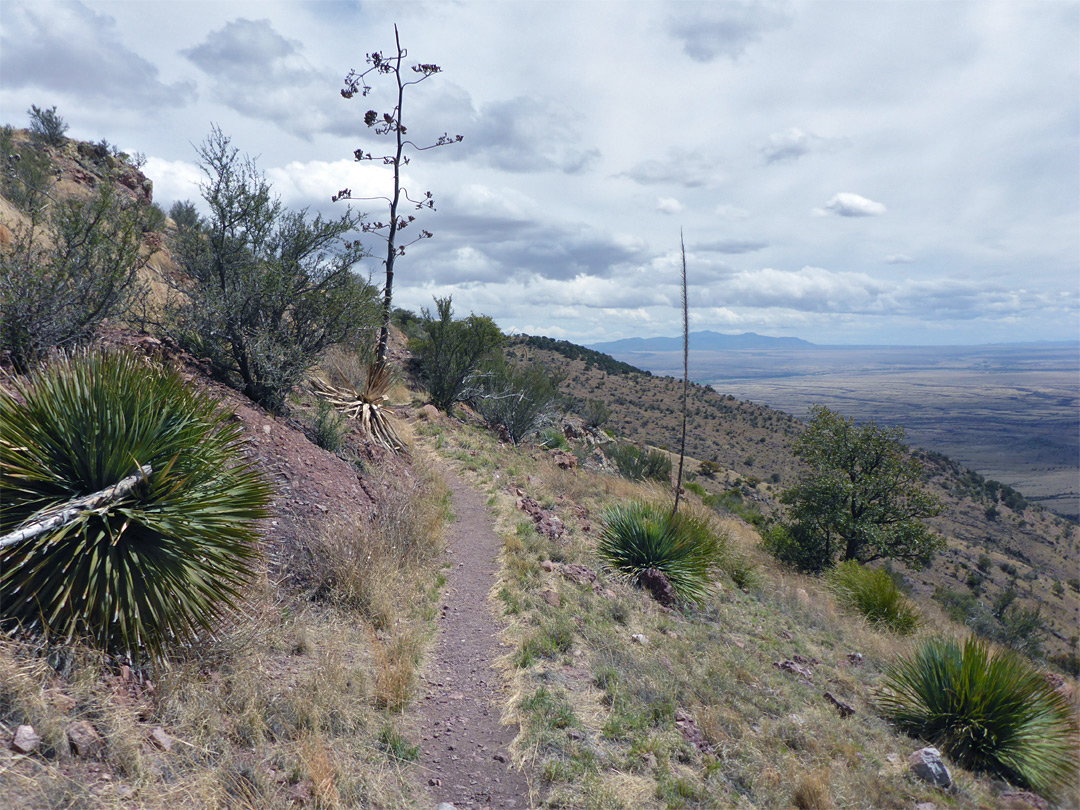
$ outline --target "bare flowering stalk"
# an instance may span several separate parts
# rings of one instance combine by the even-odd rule
[[[341,92],[342,98],[351,99],[358,94],[365,98],[373,88],[367,82],[368,76],[391,75],[397,87],[396,105],[388,112],[367,111],[364,123],[378,135],[393,136],[396,148],[389,154],[375,155],[360,148],[354,151],[355,161],[378,161],[393,167],[393,196],[355,197],[348,187],[333,195],[332,200],[383,200],[389,205],[389,216],[386,221],[364,222],[361,227],[364,232],[382,234],[386,241],[386,281],[383,293],[383,321],[376,350],[376,365],[382,367],[386,361],[391,313],[395,258],[404,255],[406,247],[433,236],[429,230],[419,230],[411,241],[399,244],[399,233],[412,226],[416,217],[399,213],[401,207],[412,206],[412,211],[435,210],[433,194],[426,190],[422,196],[414,197],[401,185],[401,169],[410,162],[405,147],[418,151],[424,151],[462,141],[463,136],[443,134],[432,143],[422,146],[408,139],[403,113],[405,88],[418,84],[441,72],[439,65],[422,63],[411,66],[412,78],[402,69],[402,62],[409,54],[401,45],[398,30],[395,24],[396,54],[387,55],[377,51],[366,55],[367,68],[360,72],[352,69],[345,79],[345,85]]]

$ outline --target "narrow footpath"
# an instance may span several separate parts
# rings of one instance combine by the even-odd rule
[[[500,703],[504,696],[493,662],[499,654],[498,625],[487,597],[496,580],[500,543],[481,495],[453,472],[444,468],[445,480],[452,493],[455,518],[447,533],[447,552],[450,566],[441,604],[436,647],[425,680],[425,693],[418,703],[421,720],[421,766],[424,780],[436,806],[450,802],[457,810],[510,809],[529,810],[529,787],[523,774],[510,766],[509,748],[516,730],[500,725]]]

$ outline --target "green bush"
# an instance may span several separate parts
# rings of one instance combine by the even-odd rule
[[[0,390],[0,531],[7,534],[44,511],[112,486],[148,463],[153,472],[132,491],[109,504],[80,513],[72,523],[0,550],[0,624],[60,641],[89,640],[108,651],[137,658],[161,653],[172,643],[191,641],[239,598],[252,576],[250,565],[257,554],[257,521],[264,516],[270,487],[243,456],[241,427],[206,393],[186,385],[175,373],[151,366],[132,354],[84,353],[43,367],[17,385],[17,395]]]
[[[141,292],[137,279],[144,213],[137,205],[123,201],[111,184],[103,183],[89,200],[70,199],[51,205],[46,212],[33,212],[30,226],[16,229],[12,249],[0,251],[0,301],[3,307],[0,322],[0,349],[7,351],[17,369],[25,371],[55,347],[70,349],[89,339],[104,320],[124,315]]]
[[[699,604],[704,602],[713,592],[713,579],[721,568],[727,552],[727,537],[714,531],[708,521],[683,512],[672,515],[669,507],[643,502],[632,502],[609,509],[603,516],[604,524],[597,550],[601,558],[625,579],[636,582],[645,571],[654,568],[664,573],[679,599]]]
[[[178,229],[199,229],[201,220],[194,202],[187,200],[184,201],[177,201],[170,207],[168,216],[173,220]]]
[[[1075,777],[1077,736],[1071,702],[1053,688],[1045,678],[1017,654],[1004,650],[992,651],[988,642],[970,636],[962,645],[951,639],[928,639],[909,657],[900,660],[886,672],[878,701],[886,716],[904,731],[937,745],[964,768],[993,773],[1043,793],[1070,785]]]
[[[547,369],[539,365],[519,367],[500,362],[495,364],[483,375],[480,390],[471,401],[475,408],[487,422],[504,428],[512,443],[516,445],[526,436],[536,431],[551,418],[559,392],[552,376]]]
[[[340,344],[357,345],[369,340],[379,318],[378,292],[352,269],[366,254],[359,242],[350,238],[360,223],[350,212],[336,220],[284,209],[252,159],[242,158],[221,130],[215,128],[198,151],[206,181],[202,187],[209,214],[203,228],[180,228],[174,241],[173,255],[182,270],[170,304],[168,328],[191,353],[209,359],[217,375],[269,410],[282,411],[292,388],[303,380],[318,357],[329,347]]]
[[[478,369],[492,358],[503,343],[503,335],[490,317],[473,315],[456,321],[453,317],[452,298],[448,297],[435,300],[436,313],[423,308],[420,327],[421,337],[409,342],[409,348],[413,351],[419,371],[434,405],[449,415],[457,403],[471,399],[481,391],[480,384],[476,376]]]
[[[636,481],[653,480],[667,484],[671,482],[672,465],[670,457],[661,451],[650,449],[644,450],[630,444],[616,444],[609,450],[605,450],[606,455],[613,461],[621,474],[628,479]]]
[[[921,621],[918,611],[914,605],[897,586],[887,571],[880,569],[865,568],[855,561],[848,561],[837,566],[827,573],[827,582],[830,589],[844,606],[861,614],[874,626],[907,635],[917,629]]]
[[[30,118],[29,130],[32,138],[52,146],[60,146],[64,141],[65,134],[69,127],[62,117],[57,114],[55,105],[48,109],[42,109],[32,104],[27,111]]]
[[[604,401],[597,399],[591,399],[586,402],[581,412],[582,419],[587,427],[594,429],[598,429],[604,426],[609,420],[612,413],[610,408]]]

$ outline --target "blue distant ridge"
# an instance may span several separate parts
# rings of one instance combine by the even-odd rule
[[[705,351],[716,351],[738,349],[801,349],[812,348],[817,345],[795,337],[769,337],[750,332],[734,335],[724,334],[711,331],[690,332],[689,344],[690,350]],[[682,351],[683,337],[673,337],[629,338],[606,342],[591,344],[587,348],[606,353]]]

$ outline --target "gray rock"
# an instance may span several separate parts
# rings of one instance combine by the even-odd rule
[[[36,750],[41,742],[41,738],[30,725],[19,725],[16,730],[12,743],[12,748],[17,752],[23,754],[29,754]]]
[[[458,810],[452,803],[447,802],[443,802],[438,805],[437,810]]]
[[[941,758],[940,752],[936,748],[926,747],[913,752],[908,758],[908,765],[916,776],[929,784],[942,788],[948,788],[952,782],[950,773]]]

